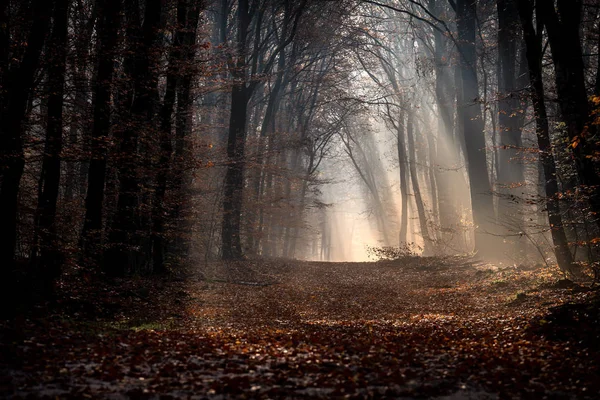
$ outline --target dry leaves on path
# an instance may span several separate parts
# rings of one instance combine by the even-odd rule
[[[94,321],[61,317],[21,321],[19,330],[5,323],[2,344],[2,376],[0,394],[20,398],[232,398],[333,398],[499,398],[596,398],[600,392],[598,308],[590,305],[595,293],[551,286],[559,277],[546,269],[527,271],[494,268],[458,260],[451,262],[429,259],[406,262],[344,263],[288,262],[279,261],[205,265],[191,275],[190,279],[159,284],[143,283],[153,289],[148,293],[130,287],[126,303],[131,309]],[[568,301],[586,304],[571,311]],[[586,334],[577,331],[577,327],[585,326]]]

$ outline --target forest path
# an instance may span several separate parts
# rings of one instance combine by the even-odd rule
[[[507,268],[502,270],[464,260],[410,259],[399,262],[357,263],[333,263],[282,261],[250,261],[201,265],[186,281],[176,280],[156,287],[146,301],[138,294],[130,309],[146,310],[146,320],[122,314],[100,324],[46,323],[41,330],[31,328],[20,343],[9,348],[20,362],[9,364],[5,381],[0,380],[0,395],[71,398],[393,398],[484,399],[507,398],[596,398],[599,392],[599,337],[583,336],[573,340],[578,330],[591,328],[577,325],[552,338],[547,327],[562,322],[547,315],[549,307],[594,296],[590,293],[550,286],[558,278],[546,269],[522,270]],[[598,336],[597,326],[588,331]]]
[[[199,325],[211,327],[234,327],[246,329],[258,326],[281,327],[296,327],[309,324],[365,323],[386,321],[396,323],[426,318],[451,319],[458,316],[474,318],[479,314],[501,313],[507,309],[506,297],[514,288],[500,291],[495,288],[486,291],[474,290],[482,279],[493,272],[485,264],[477,267],[470,263],[452,263],[441,265],[415,259],[408,266],[393,262],[364,263],[332,262],[250,262],[206,265],[201,268],[200,280],[192,281],[188,288],[193,299],[189,311]]]

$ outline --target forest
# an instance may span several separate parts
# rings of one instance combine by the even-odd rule
[[[390,398],[485,399],[510,398],[589,399],[600,397],[600,70],[600,0],[7,0],[0,2],[0,378],[0,398]]]

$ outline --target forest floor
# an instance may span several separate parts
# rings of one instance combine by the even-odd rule
[[[281,261],[248,261],[232,264],[213,263],[168,279],[129,279],[103,285],[66,285],[53,312],[38,308],[36,313],[0,324],[0,398],[108,398],[112,399],[233,398],[417,398],[456,399],[540,398],[561,399],[600,398],[600,321],[598,292],[562,280],[558,272],[547,268],[499,268],[465,259],[412,259],[371,263],[332,263]]]

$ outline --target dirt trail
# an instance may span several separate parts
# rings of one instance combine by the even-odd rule
[[[451,261],[417,259],[401,262],[357,263],[335,263],[264,261],[203,265],[186,282],[174,281],[152,294],[161,301],[152,305],[156,319],[136,325],[88,325],[50,323],[43,332],[34,330],[8,348],[21,361],[5,366],[8,378],[0,382],[0,392],[14,396],[83,398],[332,398],[437,398],[442,399],[549,398],[597,398],[600,392],[598,339],[586,342],[548,336],[546,327],[557,321],[545,320],[549,307],[594,296],[592,292],[551,288],[558,277],[545,269],[526,271],[511,269],[500,270],[458,259]]]
[[[294,325],[324,321],[328,323],[339,322],[354,322],[376,320],[403,321],[425,314],[452,317],[455,313],[472,316],[473,311],[487,312],[491,309],[506,306],[506,300],[501,296],[495,296],[470,289],[477,284],[478,277],[486,276],[485,267],[476,268],[470,265],[434,266],[430,268],[425,264],[402,268],[396,263],[389,262],[371,263],[257,263],[248,262],[237,264],[218,264],[204,267],[201,276],[207,278],[202,281],[192,281],[189,291],[196,300],[191,310],[200,324],[251,327],[257,323],[275,326],[279,324]]]

